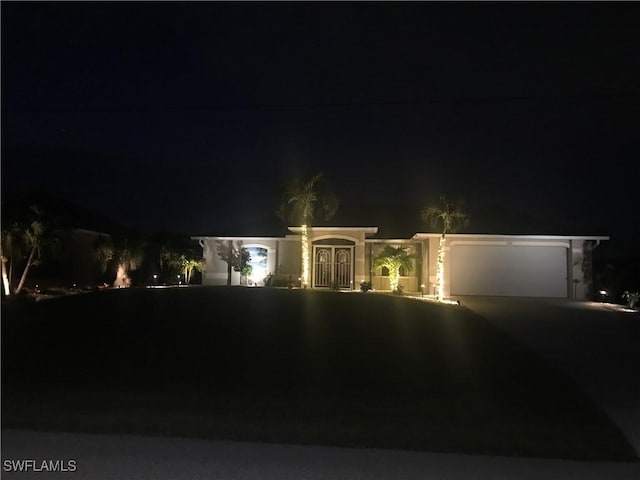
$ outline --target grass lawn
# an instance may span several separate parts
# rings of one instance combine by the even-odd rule
[[[256,288],[195,287],[191,288],[110,290],[34,303],[3,304],[2,319],[2,427],[71,431],[152,434],[274,442],[532,456],[589,460],[638,461],[635,453],[609,419],[567,377],[551,369],[548,364],[465,308],[420,302],[386,295]]]

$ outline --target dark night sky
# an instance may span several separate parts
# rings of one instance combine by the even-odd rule
[[[637,236],[640,143],[640,4],[635,2],[449,3],[234,2],[46,3],[2,1],[2,190],[44,188],[131,225],[150,231],[166,228],[191,234],[214,234],[232,224],[273,216],[275,188],[297,173],[324,170],[347,211],[382,202],[420,206],[441,194],[464,199],[473,211],[501,206],[515,214],[550,219],[576,232]]]

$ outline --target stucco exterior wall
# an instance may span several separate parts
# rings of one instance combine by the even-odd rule
[[[570,286],[570,294],[572,298],[579,300],[593,298],[592,250],[592,241],[585,240],[571,241],[571,246],[570,251],[571,255],[570,262],[571,273]]]
[[[205,267],[202,278],[202,285],[226,285],[228,276],[228,267],[226,262],[219,257],[218,250],[219,241],[227,243],[227,239],[220,240],[212,237],[202,240],[203,250],[203,258],[205,261]],[[267,272],[275,272],[277,255],[278,239],[258,238],[247,237],[243,238],[239,238],[229,239],[237,245],[239,241],[246,248],[255,247],[267,249]],[[240,272],[231,271],[231,285],[241,285],[241,277]]]
[[[564,287],[568,298],[583,299],[591,297],[593,286],[591,259],[592,251],[600,240],[605,240],[609,237],[591,237],[454,234],[446,235],[444,271],[444,294],[451,297],[452,273],[452,257],[456,257],[455,290],[463,292],[461,279],[468,278],[468,285],[483,285],[492,278],[497,290],[505,290],[504,285],[535,285],[528,280],[538,278],[538,286],[546,285],[545,279],[558,283],[552,292],[554,296],[563,295]],[[310,228],[310,254],[314,252],[314,245],[350,245],[353,250],[352,288],[357,289],[363,280],[370,281],[375,290],[389,290],[389,279],[372,266],[372,261],[385,245],[404,246],[416,255],[413,270],[399,279],[406,292],[420,292],[424,283],[424,294],[436,294],[437,262],[440,234],[417,234],[411,239],[367,239],[366,235],[375,233],[375,227],[358,228],[344,227]],[[259,247],[267,250],[267,271],[286,283],[287,279],[297,286],[301,273],[301,247],[299,229],[292,227],[293,234],[278,238],[225,237],[220,240],[241,241],[244,247]],[[227,265],[218,255],[216,237],[194,237],[200,239],[206,264],[202,279],[203,285],[227,285]],[[232,271],[232,285],[240,285],[240,274]],[[465,293],[470,294],[501,294],[497,293]],[[502,284],[494,279],[503,279]]]
[[[287,278],[291,277],[292,281],[297,282],[301,274],[301,243],[299,237],[292,235],[278,241],[278,246],[279,245],[277,265],[274,272],[277,275]]]

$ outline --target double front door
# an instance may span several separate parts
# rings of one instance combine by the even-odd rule
[[[353,256],[353,247],[337,246],[314,246],[314,278],[313,287],[325,287],[352,288]]]

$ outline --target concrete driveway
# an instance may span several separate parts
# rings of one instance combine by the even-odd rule
[[[281,445],[135,436],[47,433],[8,430],[2,432],[3,480],[53,479],[114,480],[140,479],[159,480],[163,479],[182,480],[208,479],[223,480],[377,480],[397,479],[402,480],[569,480],[638,480],[640,473],[639,463],[601,463],[509,457],[501,457],[367,449],[356,449],[309,446]],[[34,459],[40,466],[43,460],[60,460],[68,469],[71,464],[74,471],[52,473],[40,471],[17,472],[12,469],[17,460]]]
[[[640,313],[624,311],[620,305],[559,299],[545,299],[513,297],[465,297],[456,297],[466,307],[479,314],[571,376],[578,384],[610,417],[619,426],[640,455],[640,323]]]

